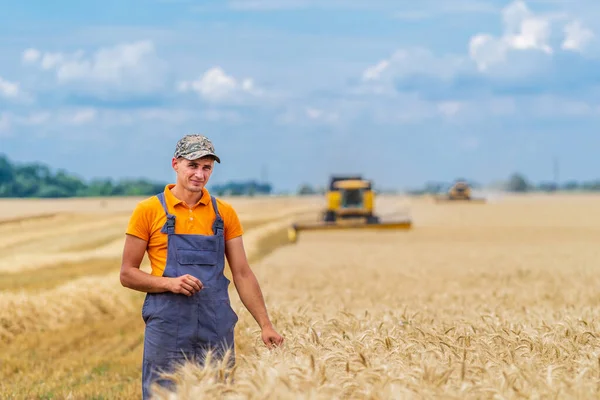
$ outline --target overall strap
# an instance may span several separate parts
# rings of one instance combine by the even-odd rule
[[[223,233],[224,229],[224,222],[219,213],[216,198],[212,195],[211,198],[212,203],[216,216],[216,218],[213,224],[213,231],[215,235],[218,235],[219,233]]]
[[[165,212],[167,217],[167,221],[166,222],[161,230],[162,233],[170,234],[168,235],[174,234],[175,230],[175,215],[169,213],[168,210],[165,199],[164,192],[160,192],[157,196]]]

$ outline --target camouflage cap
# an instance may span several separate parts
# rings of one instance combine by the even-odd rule
[[[189,160],[194,160],[208,155],[213,156],[218,163],[220,163],[220,158],[215,153],[214,147],[211,141],[205,136],[197,134],[191,134],[185,136],[177,142],[174,157],[178,158],[182,157]]]

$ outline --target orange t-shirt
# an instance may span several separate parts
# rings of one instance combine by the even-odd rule
[[[148,241],[147,252],[152,269],[152,275],[162,276],[166,264],[167,254],[167,234],[163,234],[161,230],[166,221],[166,214],[159,200],[155,195],[138,203],[130,218],[126,233]],[[214,234],[212,227],[216,216],[208,190],[204,187],[202,197],[197,204],[189,206],[183,201],[175,197],[170,189],[176,185],[170,184],[165,187],[165,202],[170,213],[174,214],[176,219],[175,228],[175,234],[193,234],[210,235]],[[225,241],[241,236],[243,232],[243,228],[236,212],[231,205],[217,198],[217,204],[219,213],[224,222],[224,235]]]

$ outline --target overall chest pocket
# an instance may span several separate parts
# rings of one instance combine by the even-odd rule
[[[217,265],[218,255],[217,251],[198,250],[182,249],[177,249],[176,257],[179,264],[184,265],[207,265],[212,266]]]
[[[218,250],[219,248],[218,237],[214,236],[199,237],[183,235],[179,237],[179,241],[176,246],[176,258],[179,264],[184,265],[204,265],[213,266],[217,264],[219,254]]]

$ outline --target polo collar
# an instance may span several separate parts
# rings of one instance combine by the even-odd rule
[[[184,204],[183,200],[178,199],[171,191],[175,184],[167,184],[164,191],[165,197],[166,202],[168,206],[173,207],[180,204]],[[204,187],[202,190],[202,196],[198,203],[194,204],[194,207],[201,204],[204,205],[208,205],[210,202],[210,194],[208,190]]]

